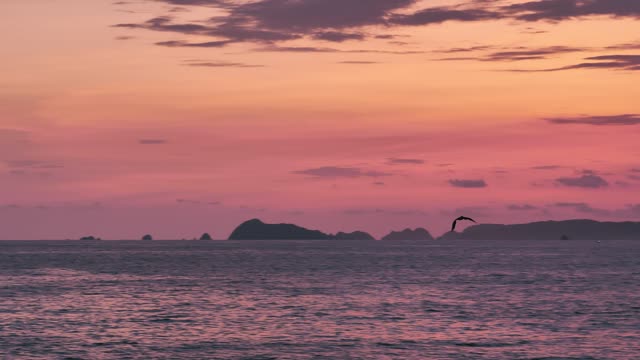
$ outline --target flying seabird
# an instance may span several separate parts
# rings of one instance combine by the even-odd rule
[[[457,223],[457,221],[462,220],[468,220],[473,222],[476,223],[476,221],[471,218],[463,216],[461,216],[459,217],[453,221],[451,231],[452,232],[454,231]]]

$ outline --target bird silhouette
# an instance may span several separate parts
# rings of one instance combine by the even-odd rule
[[[471,221],[475,223],[477,222],[471,218],[463,216],[461,216],[459,217],[453,221],[451,231],[452,232],[454,231],[457,223],[457,221],[466,220]]]

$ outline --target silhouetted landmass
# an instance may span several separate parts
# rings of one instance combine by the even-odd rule
[[[444,234],[437,238],[437,240],[442,240],[446,241],[451,240],[455,240],[460,239],[460,234],[462,233],[456,232],[448,232]]]
[[[85,241],[97,241],[102,239],[97,237],[91,236],[84,236],[86,237],[81,237],[80,240]]]
[[[601,222],[590,220],[568,220],[566,221],[549,221],[510,225],[494,224],[482,224],[469,227],[462,232],[448,232],[438,239],[440,240],[544,240],[640,240],[640,222]]]
[[[292,224],[267,224],[258,219],[252,219],[241,224],[230,235],[229,240],[320,240],[331,239],[331,236],[316,230],[311,230]]]
[[[355,231],[350,233],[340,232],[333,236],[334,239],[339,240],[376,240],[373,236],[368,233],[360,231]]]
[[[207,233],[204,233],[200,238],[200,240],[212,240],[211,236]]]
[[[381,239],[383,240],[434,240],[433,236],[424,228],[418,228],[414,230],[408,228],[400,232],[393,231]]]
[[[148,235],[144,235],[142,238],[142,240],[146,241],[150,241],[154,239],[153,238],[151,235],[147,234]]]

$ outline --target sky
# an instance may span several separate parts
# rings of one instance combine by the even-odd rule
[[[423,226],[436,236],[445,232],[457,215],[473,216],[479,223],[508,223],[579,218],[640,222],[640,2],[633,0],[243,0],[5,0],[0,3],[0,39],[3,45],[0,67],[0,239],[64,239],[92,235],[108,239],[136,239],[148,233],[159,239],[194,238],[206,232],[219,239],[227,238],[237,224],[256,217],[268,222],[287,222],[327,232],[363,230],[379,237],[391,231]]]

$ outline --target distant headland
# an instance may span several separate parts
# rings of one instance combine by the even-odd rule
[[[393,231],[380,239],[384,241],[411,240],[557,240],[640,240],[640,222],[602,222],[591,220],[568,220],[564,221],[545,221],[520,224],[480,224],[471,226],[460,232],[448,232],[435,239],[425,228],[409,229],[398,231]],[[328,240],[332,239],[341,240],[377,240],[367,232],[357,231],[349,233],[340,232],[334,235],[325,233],[318,230],[311,230],[292,224],[267,224],[258,219],[252,219],[241,224],[232,233],[228,240]]]
[[[421,228],[392,231],[379,240],[384,241],[397,241],[406,240],[421,241],[486,240],[633,240],[640,240],[640,222],[602,222],[593,220],[580,219],[576,220],[552,221],[545,221],[517,224],[477,224],[469,227],[460,232],[451,231],[435,238],[428,230]],[[333,234],[305,228],[294,224],[282,223],[270,224],[257,219],[251,219],[237,226],[227,240],[349,240],[372,241],[378,240],[370,234],[364,231],[340,232]],[[85,241],[95,241],[103,239],[93,236],[86,236],[79,239]],[[209,233],[204,233],[198,240],[213,240]],[[140,240],[149,241],[154,239],[151,235],[147,234]]]
[[[640,240],[640,222],[602,222],[591,220],[568,220],[564,221],[545,221],[511,225],[495,224],[481,224],[468,227],[462,232],[450,232],[441,236],[437,240]]]

